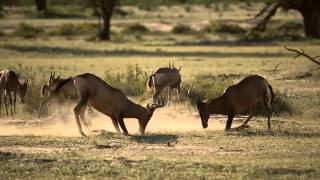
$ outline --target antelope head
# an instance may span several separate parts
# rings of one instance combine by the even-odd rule
[[[55,72],[54,72],[50,74],[50,78],[48,83],[48,87],[47,88],[51,91],[53,91],[56,87],[58,84],[60,79],[60,75],[56,77],[55,76]]]
[[[25,97],[27,89],[28,80],[25,80],[23,84],[21,86],[18,92],[18,94],[20,98],[22,103],[24,103],[25,99]]]
[[[163,99],[163,97],[160,98],[159,97],[157,103],[149,104],[148,103],[145,109],[146,109],[146,115],[144,116],[140,119],[139,120],[139,128],[142,135],[144,134],[145,130],[146,127],[153,114],[153,113],[155,110],[156,109],[164,106]]]
[[[208,120],[210,116],[210,113],[208,109],[208,104],[207,100],[201,100],[199,96],[194,93],[194,89],[197,87],[195,85],[193,88],[188,90],[188,96],[196,100],[197,109],[199,113],[201,119],[202,125],[204,129],[208,127]]]

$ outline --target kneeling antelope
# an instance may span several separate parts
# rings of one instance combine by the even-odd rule
[[[262,102],[267,112],[268,120],[268,129],[271,129],[270,121],[271,111],[271,104],[274,98],[274,94],[271,86],[266,79],[260,76],[256,75],[252,75],[245,78],[238,83],[227,88],[222,96],[219,97],[210,101],[201,101],[198,96],[194,94],[194,87],[192,90],[188,89],[188,95],[196,99],[197,101],[197,108],[199,112],[202,123],[203,128],[208,128],[208,121],[210,114],[223,114],[228,116],[227,125],[226,123],[225,131],[230,130],[234,116],[239,113],[250,110],[250,114],[246,121],[243,123],[242,127],[246,125],[251,119],[255,112],[255,107],[258,102]]]
[[[124,134],[127,136],[128,132],[124,123],[123,118],[134,118],[138,119],[140,132],[144,134],[146,127],[156,108],[163,107],[163,102],[162,98],[155,104],[149,105],[149,104],[145,107],[134,103],[125,96],[123,92],[109,85],[104,81],[98,77],[94,75],[89,73],[85,73],[77,76],[71,77],[60,83],[54,91],[53,94],[57,94],[62,87],[72,80],[77,90],[80,94],[80,101],[74,109],[75,118],[76,120],[79,132],[82,136],[86,136],[85,135],[82,130],[81,125],[79,119],[79,115],[83,122],[85,122],[84,117],[84,109],[87,104],[90,105],[99,111],[110,117],[115,128],[117,132],[120,132],[119,125],[122,129]]]

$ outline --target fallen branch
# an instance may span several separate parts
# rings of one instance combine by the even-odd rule
[[[285,49],[292,52],[296,53],[296,55],[292,58],[294,59],[300,56],[304,56],[305,57],[311,61],[319,65],[320,65],[320,60],[318,59],[320,56],[311,57],[311,56],[305,53],[303,49],[297,50],[298,49],[289,48],[286,46],[284,46]]]

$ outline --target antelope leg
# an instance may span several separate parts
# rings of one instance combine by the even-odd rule
[[[87,122],[85,118],[85,112],[86,106],[83,106],[80,111],[79,113],[80,117],[81,120],[84,125],[87,129],[87,130],[91,131],[89,127],[90,125],[91,124]]]
[[[233,113],[229,113],[227,123],[225,129],[225,131],[229,131],[231,128],[232,123],[234,115]]]
[[[74,109],[74,113],[75,117],[79,132],[80,133],[82,137],[86,137],[86,136],[82,130],[79,118],[80,112],[83,107],[84,106],[86,105],[88,100],[88,96],[87,95],[83,95],[85,96],[82,96],[80,101],[76,107]]]
[[[120,133],[119,125],[117,120],[115,118],[111,118],[112,120],[112,122],[117,132]]]
[[[6,116],[8,116],[9,115],[7,105],[8,105],[7,102],[7,93],[5,90],[4,99],[4,103],[6,111]]]
[[[128,132],[125,125],[122,117],[121,116],[118,120],[119,123],[121,128],[122,128],[124,135],[128,135]]]

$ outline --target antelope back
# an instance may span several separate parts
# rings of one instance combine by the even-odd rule
[[[181,81],[181,77],[179,71],[175,68],[161,68],[155,73],[154,80],[155,86],[160,88],[169,87],[174,88],[178,88],[180,85]]]

